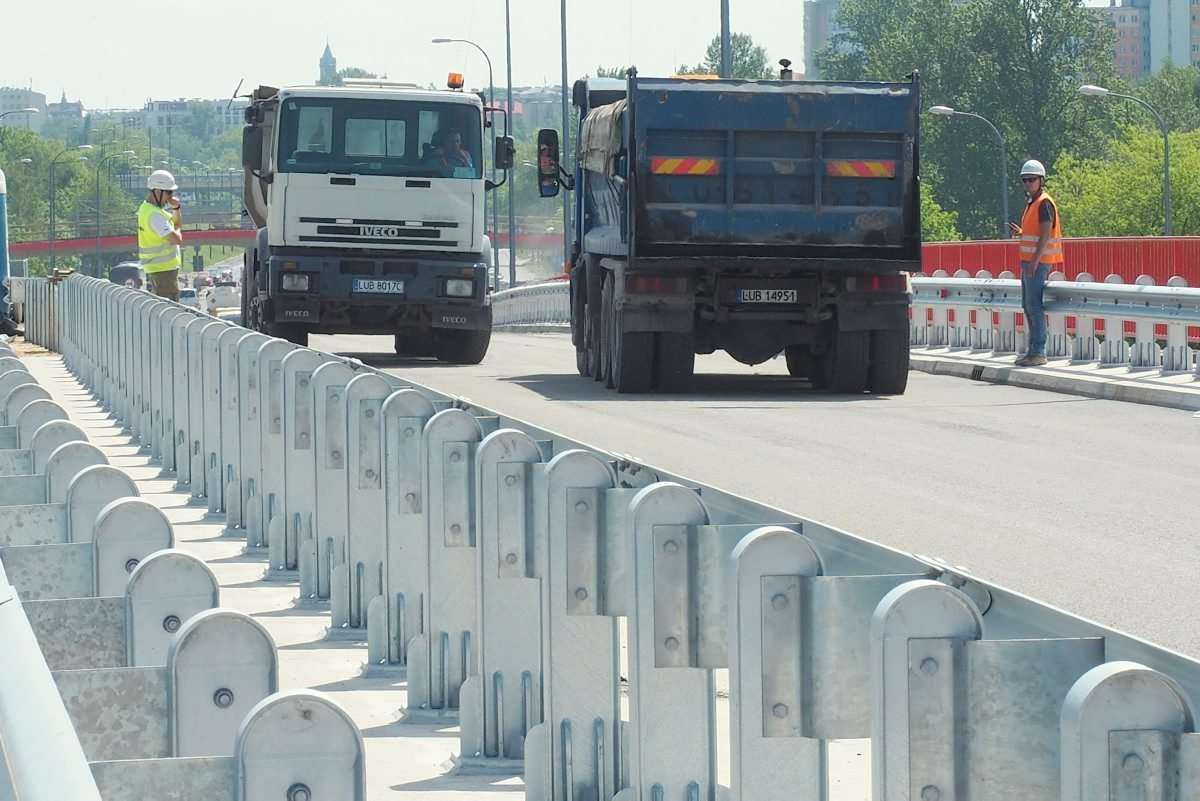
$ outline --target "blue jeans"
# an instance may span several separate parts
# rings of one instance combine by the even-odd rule
[[[1021,262],[1022,303],[1025,317],[1028,338],[1027,355],[1045,356],[1046,346],[1046,325],[1044,307],[1044,292],[1049,272],[1049,265],[1039,264],[1034,270],[1031,262]]]

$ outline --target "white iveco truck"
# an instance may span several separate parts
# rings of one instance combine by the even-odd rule
[[[255,246],[247,250],[242,295],[243,324],[266,334],[305,344],[309,333],[394,334],[397,354],[431,356],[450,363],[478,363],[486,354],[491,330],[484,206],[485,193],[497,185],[483,178],[483,145],[489,122],[480,97],[460,91],[437,91],[375,82],[344,87],[259,88],[252,93],[243,136],[244,206],[258,229]],[[502,136],[495,139],[496,166],[506,171],[512,167],[512,139]],[[452,76],[451,87],[461,89],[461,76]]]

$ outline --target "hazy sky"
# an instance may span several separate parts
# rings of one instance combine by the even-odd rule
[[[327,37],[340,66],[359,66],[398,80],[442,85],[449,70],[465,72],[469,87],[486,87],[486,67],[479,53],[465,45],[431,45],[435,36],[466,38],[480,43],[493,59],[497,87],[505,85],[504,0],[392,0],[388,2],[331,2],[320,0],[192,0],[182,3],[142,0],[5,0],[3,56],[0,60],[0,85],[30,85],[55,100],[64,89],[72,100],[81,98],[89,108],[140,107],[147,98],[227,97],[243,77],[247,86],[310,83],[317,78],[317,62]],[[681,63],[697,63],[719,28],[719,0],[568,0],[569,74],[571,80],[602,65],[635,64],[646,74],[668,74]],[[511,0],[514,86],[559,82],[559,0]],[[732,0],[732,29],[751,34],[774,60],[784,56],[803,64],[802,4],[799,0]]]

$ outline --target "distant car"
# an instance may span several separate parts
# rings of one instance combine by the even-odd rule
[[[199,300],[197,291],[192,288],[182,288],[179,292],[179,304],[199,309]]]
[[[139,262],[123,262],[112,267],[109,273],[109,280],[114,283],[137,289],[143,289],[147,280]]]

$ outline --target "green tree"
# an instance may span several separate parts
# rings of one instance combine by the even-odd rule
[[[1162,115],[1171,131],[1190,131],[1200,128],[1200,69],[1191,65],[1178,67],[1167,64],[1138,87],[1134,94],[1149,104]],[[1129,119],[1139,124],[1145,124],[1149,118],[1145,110],[1129,103],[1125,108]]]
[[[595,77],[600,78],[612,78],[625,79],[628,67],[612,67],[598,66],[596,70]]]
[[[351,66],[338,70],[336,74],[336,83],[340,85],[346,79],[375,79],[381,76],[359,67]]]
[[[1064,236],[1144,236],[1161,234],[1163,222],[1162,191],[1162,137],[1156,128],[1128,128],[1107,154],[1100,158],[1083,158],[1068,154],[1061,158],[1047,184],[1061,211]],[[1200,235],[1200,131],[1171,134],[1171,192],[1173,232],[1177,235]]]
[[[750,34],[732,33],[731,38],[732,77],[736,79],[755,80],[773,79],[778,77],[771,65],[765,48],[755,44]],[[693,67],[682,66],[676,71],[680,74],[703,74],[716,75],[720,74],[721,58],[721,49],[720,36],[712,38],[706,50],[704,61]]]
[[[958,229],[958,216],[956,212],[944,210],[935,199],[932,192],[927,185],[922,183],[920,197],[920,207],[922,234],[922,240],[928,242],[934,242],[957,241],[963,239]]]
[[[835,80],[901,80],[915,69],[920,71],[923,105],[944,104],[983,115],[997,125],[1007,140],[1009,205],[1016,208],[1022,195],[1015,175],[1024,159],[1037,158],[1051,165],[1074,146],[1107,142],[1119,110],[1117,105],[1080,97],[1077,90],[1082,82],[1120,87],[1111,56],[1112,31],[1093,10],[1074,0],[843,0],[839,13],[840,34],[818,58],[824,74]],[[999,182],[996,137],[980,122],[962,118],[932,121],[927,116],[922,127],[922,167],[936,168],[937,176],[930,184],[944,206],[957,211],[962,232],[973,238],[997,235],[1000,193],[980,190]]]

